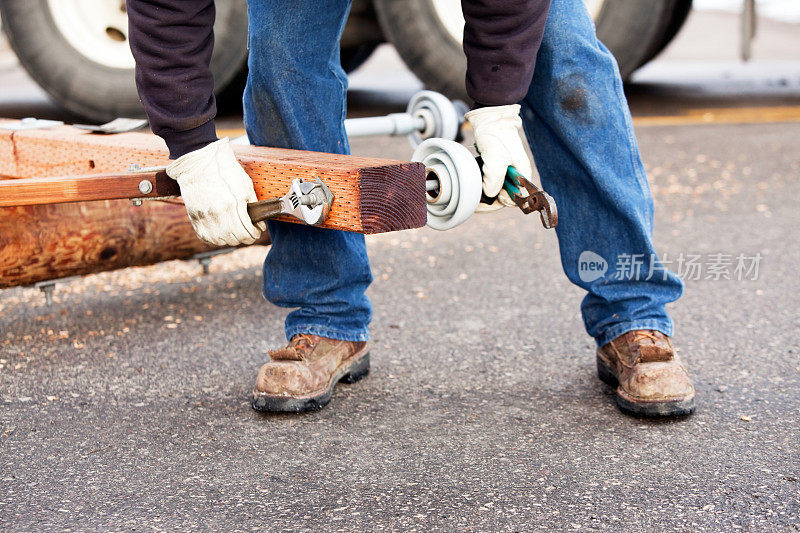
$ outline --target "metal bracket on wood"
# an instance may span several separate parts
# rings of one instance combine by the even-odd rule
[[[135,174],[154,173],[165,172],[166,168],[165,166],[157,166],[143,167],[136,163],[131,163],[128,168],[128,173]],[[144,196],[149,194],[154,190],[154,185],[152,181],[145,178],[138,183],[138,189]],[[142,206],[145,199],[150,200],[162,200],[170,198],[174,198],[174,196],[165,196],[161,197],[141,198],[131,199],[131,203],[136,207]]]
[[[15,131],[39,129],[43,129],[65,125],[63,121],[39,119],[32,117],[28,117],[18,120],[20,121],[0,125],[0,129],[3,129]]]
[[[46,306],[53,306],[53,296],[56,285],[59,282],[69,282],[82,278],[79,276],[71,276],[69,277],[60,278],[53,280],[47,280],[38,282],[33,285],[33,287],[39,289],[45,296]]]
[[[190,259],[196,259],[202,268],[204,276],[210,274],[210,265],[213,257],[233,252],[237,248],[231,247],[229,248],[224,248],[195,254],[190,257]]]
[[[148,120],[144,119],[118,118],[104,124],[99,125],[73,124],[73,127],[91,132],[95,134],[114,134],[130,132],[142,128],[148,124]]]

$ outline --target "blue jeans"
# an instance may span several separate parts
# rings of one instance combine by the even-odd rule
[[[598,39],[582,0],[553,0],[533,80],[522,106],[523,122],[544,188],[555,197],[559,208],[558,238],[563,268],[569,279],[589,292],[581,306],[587,332],[601,345],[632,329],[653,329],[672,335],[672,324],[664,305],[680,297],[683,283],[672,273],[660,270],[652,242],[653,203],[639,154],[616,62]],[[344,130],[346,77],[339,64],[338,42],[349,7],[349,0],[299,0],[289,3],[272,0],[249,0],[250,26],[250,75],[245,93],[245,126],[253,144],[343,153],[349,150]],[[264,266],[264,295],[277,306],[298,308],[286,317],[286,336],[307,332],[345,340],[367,340],[371,308],[364,292],[372,279],[362,236],[271,221],[269,227],[273,244]],[[619,276],[619,257],[630,257],[636,265],[636,275]],[[604,273],[597,271],[605,263]]]
[[[347,76],[340,65],[339,41],[350,7],[350,0],[249,0],[249,75],[244,97],[244,122],[251,144],[345,154],[350,152],[345,130]],[[368,327],[372,314],[371,304],[365,293],[372,279],[363,235],[270,220],[268,224],[272,244],[263,268],[263,292],[266,299],[278,306],[295,309],[286,317],[285,328],[287,339],[298,333],[309,333],[342,340],[359,341],[369,340]]]
[[[628,331],[639,329],[653,329],[670,336],[674,325],[664,306],[679,298],[683,290],[682,281],[673,273],[666,270],[656,255],[652,240],[653,222],[653,201],[639,152],[616,61],[604,45],[598,41],[594,26],[582,0],[552,0],[533,79],[528,92],[521,104],[523,123],[543,186],[556,200],[559,212],[558,237],[562,266],[569,280],[589,292],[580,305],[586,331],[601,345]]]

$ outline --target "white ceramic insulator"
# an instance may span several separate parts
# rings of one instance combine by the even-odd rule
[[[437,118],[433,111],[424,108],[416,111],[416,115],[415,116],[422,126],[421,128],[417,130],[421,139],[436,137],[437,130],[441,128],[437,123]]]
[[[451,140],[456,140],[460,129],[460,119],[458,110],[451,100],[439,93],[432,91],[420,91],[413,96],[408,105],[406,112],[409,115],[420,118],[424,121],[424,126],[415,131],[409,132],[408,137],[412,146],[416,147],[425,140],[429,138],[437,138]]]
[[[474,157],[467,148],[456,142],[444,139],[433,138],[423,141],[417,148],[412,156],[412,161],[421,162],[426,166],[428,180],[436,179],[439,183],[435,196],[429,191],[427,207],[428,214],[427,225],[435,230],[446,230],[454,228],[468,219],[475,211],[481,198],[482,186],[481,172]]]

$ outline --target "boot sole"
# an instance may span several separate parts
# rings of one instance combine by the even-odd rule
[[[251,405],[254,410],[262,412],[284,412],[299,413],[319,410],[328,404],[331,400],[334,387],[340,382],[349,384],[357,382],[369,373],[370,365],[369,351],[352,361],[339,367],[332,377],[326,389],[303,396],[285,396],[269,395],[255,390]]]
[[[611,386],[616,388],[616,394],[615,399],[618,406],[622,411],[633,416],[658,418],[663,417],[676,417],[690,415],[695,411],[695,403],[694,396],[687,399],[657,402],[648,402],[638,401],[628,398],[619,387],[618,377],[613,367],[598,354],[596,357],[598,376],[601,380]]]

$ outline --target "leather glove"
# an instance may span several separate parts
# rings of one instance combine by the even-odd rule
[[[253,225],[247,212],[247,203],[256,201],[256,196],[251,179],[245,172],[237,160],[226,137],[180,157],[166,168],[166,173],[178,182],[191,223],[198,237],[209,244],[233,246],[254,243],[266,226],[264,222]]]
[[[479,108],[468,112],[465,117],[473,128],[476,147],[483,161],[483,188],[485,195],[491,198],[497,197],[503,186],[508,166],[514,166],[525,178],[530,178],[532,171],[531,164],[524,147],[521,136],[522,124],[519,114],[521,107],[517,104],[512,105],[496,106]]]

